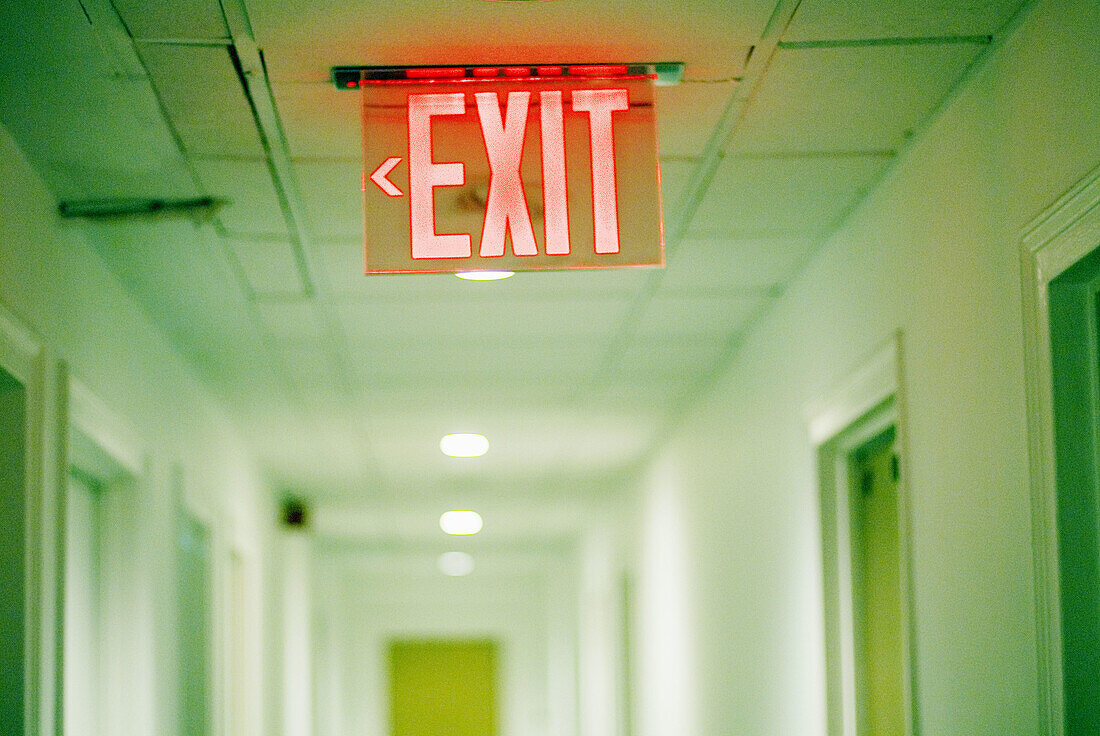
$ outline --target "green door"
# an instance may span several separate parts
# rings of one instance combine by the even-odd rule
[[[497,704],[497,648],[494,642],[487,640],[420,640],[397,640],[390,644],[388,654],[390,690],[391,736],[494,736],[498,733]]]

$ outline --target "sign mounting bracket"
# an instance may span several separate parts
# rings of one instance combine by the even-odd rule
[[[378,81],[416,79],[450,79],[498,77],[503,78],[537,78],[546,76],[570,78],[597,78],[604,75],[636,75],[654,76],[656,86],[675,86],[683,80],[684,62],[646,62],[642,63],[614,64],[610,63],[560,64],[400,66],[374,66],[350,65],[332,66],[331,71],[332,82],[339,90],[357,89],[361,80]]]

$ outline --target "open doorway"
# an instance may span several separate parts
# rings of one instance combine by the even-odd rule
[[[1049,308],[1055,462],[1058,580],[1065,735],[1100,734],[1100,585],[1100,397],[1100,247],[1054,278],[1049,285]]]
[[[826,646],[830,733],[839,736],[901,736],[912,733],[910,683],[907,546],[904,499],[897,442],[897,417],[893,399],[888,399],[819,446],[822,537],[826,600]]]
[[[74,428],[70,437],[71,458],[64,499],[64,534],[63,697],[62,701],[64,733],[84,736],[111,733],[127,722],[124,692],[119,689],[119,673],[128,668],[119,656],[119,644],[127,639],[132,608],[127,604],[132,554],[125,523],[135,482],[134,476],[86,434]]]
[[[1042,733],[1048,736],[1075,736],[1100,732],[1100,594],[1100,348],[1100,171],[1095,170],[1025,228],[1022,235],[1023,299],[1035,570],[1037,645]]]
[[[833,389],[807,407],[811,443],[816,447],[822,551],[827,720],[829,736],[910,736],[918,732],[914,706],[916,689],[913,664],[909,500],[904,469],[904,405],[902,387],[902,340],[899,332]]]
[[[26,470],[27,410],[26,390],[24,384],[0,367],[0,527],[6,531],[0,538],[0,621],[4,622],[0,630],[0,720],[14,733],[24,733],[27,620],[25,614],[26,592],[26,534],[16,532],[27,528]]]

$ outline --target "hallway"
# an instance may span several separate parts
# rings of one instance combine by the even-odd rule
[[[246,736],[593,736],[870,736],[874,734],[1094,736],[1100,732],[1100,483],[1098,479],[1100,231],[1100,6],[1093,0],[985,0],[916,4],[895,0],[584,0],[337,3],[331,0],[60,0],[3,4],[0,85],[0,523],[12,531],[0,546],[0,736]],[[457,279],[453,272],[509,268],[500,280]],[[453,433],[483,435],[483,447],[447,449]]]

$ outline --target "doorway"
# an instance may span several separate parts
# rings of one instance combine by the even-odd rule
[[[497,699],[498,652],[496,642],[489,640],[444,640],[413,639],[392,641],[388,649],[391,736],[498,736]]]
[[[817,446],[822,544],[828,734],[832,736],[910,736],[915,733],[912,640],[911,587],[908,496],[901,463],[900,340],[894,340],[812,411],[811,436]]]
[[[1100,733],[1100,592],[1100,402],[1100,247],[1050,281],[1048,295],[1054,434],[1056,495],[1055,499],[1064,719],[1064,734],[1071,736]]]
[[[896,453],[896,430],[890,425],[850,453],[848,478],[850,511],[854,654],[856,667],[857,711],[857,733],[861,736],[903,736],[905,732],[905,713],[903,693],[903,662],[902,609],[898,499],[899,459]]]
[[[26,465],[26,387],[0,367],[0,527],[6,531],[0,538],[0,621],[5,622],[0,628],[0,712],[0,722],[8,724],[11,733],[24,733],[26,663],[26,549],[27,535],[19,532],[27,528]]]

